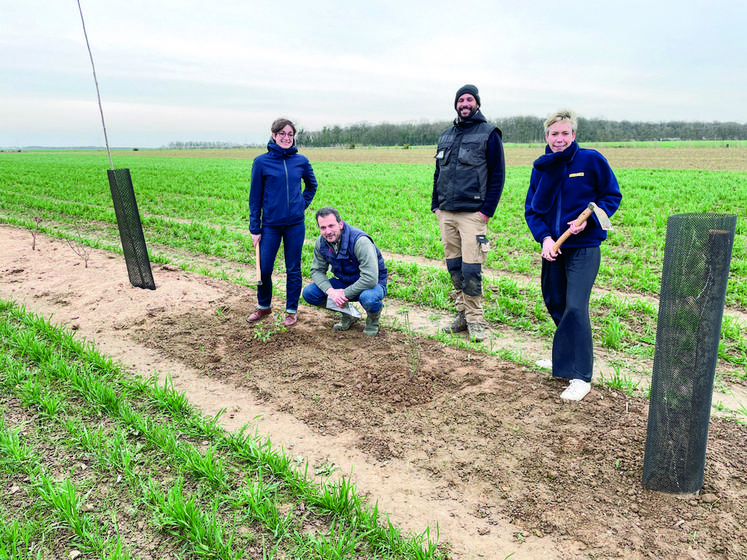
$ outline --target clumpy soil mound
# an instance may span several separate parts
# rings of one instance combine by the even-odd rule
[[[224,410],[219,420],[229,430],[248,424],[293,456],[309,462],[311,476],[350,476],[361,493],[405,531],[421,533],[430,525],[430,536],[450,547],[453,558],[525,559],[610,558],[747,559],[747,427],[720,418],[711,419],[703,489],[699,494],[669,495],[641,487],[648,407],[648,400],[598,386],[580,403],[566,404],[558,398],[566,383],[549,378],[545,372],[501,360],[476,351],[455,348],[410,332],[384,327],[375,339],[362,333],[363,320],[346,332],[333,331],[334,315],[302,305],[297,326],[283,331],[274,315],[253,326],[245,321],[257,301],[253,290],[159,265],[154,266],[155,292],[131,287],[122,257],[94,251],[87,268],[63,242],[40,238],[33,252],[29,232],[0,225],[0,294],[75,330],[130,369],[144,376],[172,376],[175,386],[208,415]]]

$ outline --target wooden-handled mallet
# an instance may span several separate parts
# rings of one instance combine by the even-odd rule
[[[260,254],[259,241],[255,245],[255,260],[256,282],[257,287],[262,284],[261,275],[260,258]]]
[[[574,222],[575,227],[579,227],[594,213],[599,221],[600,225],[603,230],[611,230],[612,226],[609,218],[603,210],[597,206],[594,202],[590,202],[587,207],[577,218]],[[570,226],[558,239],[553,246],[553,252],[557,253],[562,244],[570,237],[571,233]]]

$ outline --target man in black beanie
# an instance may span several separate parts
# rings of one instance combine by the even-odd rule
[[[438,142],[431,209],[438,216],[447,269],[456,292],[456,317],[442,330],[447,333],[468,331],[470,340],[480,341],[484,340],[482,298],[482,266],[488,254],[487,222],[494,213],[502,193],[505,177],[505,163],[500,129],[488,123],[480,111],[481,102],[478,88],[470,83],[457,89],[454,104],[457,115],[453,125],[441,134]]]
[[[456,94],[454,103],[455,109],[457,109],[457,105],[462,95],[467,94],[472,95],[476,102],[476,107],[475,111],[480,109],[481,101],[479,95],[478,89],[475,85],[467,84],[458,89]]]

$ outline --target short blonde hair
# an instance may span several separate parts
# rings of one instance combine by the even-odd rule
[[[544,131],[547,135],[550,127],[557,122],[570,122],[572,125],[572,132],[575,134],[577,130],[577,116],[575,112],[567,109],[557,111],[549,117],[547,119],[544,123]]]

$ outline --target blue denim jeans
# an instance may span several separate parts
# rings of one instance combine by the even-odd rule
[[[260,244],[260,260],[261,284],[258,288],[258,306],[263,309],[271,308],[272,292],[272,274],[276,258],[281,242],[283,243],[286,274],[286,311],[290,313],[296,313],[298,306],[302,285],[301,262],[302,250],[305,237],[305,222],[286,226],[263,226]]]
[[[553,263],[543,259],[541,282],[543,297],[547,308],[557,328],[553,339],[552,358],[553,376],[570,379],[580,379],[590,383],[593,371],[593,350],[592,333],[589,315],[589,304],[591,291],[599,269],[601,252],[599,247],[564,248]]]
[[[354,301],[358,301],[367,313],[379,313],[383,307],[383,299],[386,295],[386,287],[377,284],[374,288],[364,290]],[[322,291],[315,283],[311,283],[303,289],[303,299],[311,305],[322,307],[326,307],[327,299],[327,294]],[[335,277],[331,277],[330,282],[335,289],[343,289],[349,286]]]

